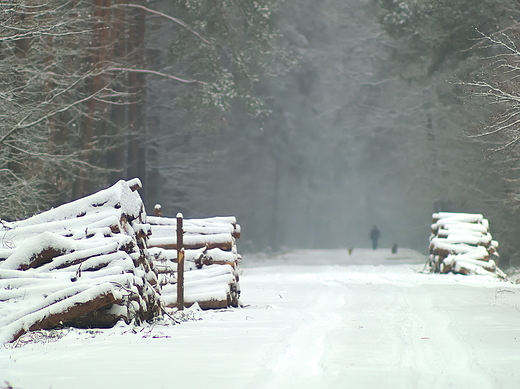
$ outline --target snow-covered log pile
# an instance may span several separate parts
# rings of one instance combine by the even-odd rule
[[[238,306],[240,293],[238,268],[241,257],[237,252],[236,240],[240,235],[240,227],[237,223],[235,217],[216,217],[203,219],[183,219],[184,277],[184,305],[189,306],[196,302],[204,309],[211,308],[224,308],[228,306]],[[153,255],[155,268],[158,272],[164,304],[169,308],[177,305],[177,218],[153,217],[149,216],[148,221],[151,226],[152,235],[149,240],[149,252]]]
[[[505,274],[498,268],[492,257],[498,257],[497,248],[499,243],[494,241],[490,233],[488,220],[479,214],[441,212],[433,214],[432,234],[430,238],[429,253],[429,264],[431,272],[448,273],[490,275],[505,278]]]
[[[28,219],[14,222],[2,222],[0,230],[0,344],[12,341],[29,330],[54,328],[58,326],[99,327],[110,327],[120,319],[141,321],[153,319],[160,311],[160,287],[147,248],[146,240],[151,233],[141,199],[137,191],[142,186],[138,178],[130,181],[120,181],[113,186],[89,196],[36,215]]]

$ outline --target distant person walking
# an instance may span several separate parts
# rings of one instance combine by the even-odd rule
[[[378,241],[381,235],[380,231],[375,224],[370,232],[370,239],[372,242],[372,246],[373,250],[376,250],[378,245]]]

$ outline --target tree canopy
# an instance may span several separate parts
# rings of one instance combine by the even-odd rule
[[[517,142],[517,17],[520,10],[516,1],[425,0],[285,1],[118,0],[21,0],[0,5],[0,181],[3,185],[0,207],[2,218],[15,219],[76,198],[122,179],[139,177],[143,182],[142,196],[149,210],[160,201],[166,214],[184,213],[191,218],[221,213],[236,215],[245,227],[243,243],[251,250],[288,246],[327,247],[367,244],[367,230],[377,223],[388,242],[421,249],[429,232],[429,213],[440,210],[483,212],[489,217],[500,240],[520,229],[515,220],[518,207],[516,178]],[[506,239],[513,253],[519,248]]]

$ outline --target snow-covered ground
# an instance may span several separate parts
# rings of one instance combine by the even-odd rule
[[[119,326],[108,330],[63,330],[53,333],[59,340],[47,338],[16,348],[0,349],[0,388],[4,380],[21,389],[142,388],[392,388],[520,388],[520,286],[479,276],[464,276],[421,274],[425,258],[412,250],[402,250],[395,256],[387,248],[375,251],[358,249],[350,257],[345,250],[315,250],[295,251],[273,258],[266,256],[244,256],[240,280],[244,308],[215,311],[187,311],[196,319],[177,325],[158,324],[146,327]]]

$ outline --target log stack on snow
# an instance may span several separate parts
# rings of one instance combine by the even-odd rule
[[[493,258],[497,257],[498,242],[494,241],[490,233],[488,220],[479,214],[441,212],[433,214],[432,234],[430,238],[429,255],[429,267],[432,272],[443,273],[448,273],[488,275],[505,278],[505,274],[498,268]]]
[[[177,306],[176,219],[157,217],[147,217],[142,200],[137,191],[142,186],[138,179],[127,181],[120,181],[113,186],[89,196],[23,220],[14,222],[0,221],[0,344],[13,341],[27,331],[68,326],[95,328],[111,327],[119,320],[139,322],[152,320],[166,312],[165,308]],[[189,305],[198,302],[202,308],[219,308],[238,305],[240,291],[238,281],[238,264],[240,257],[237,253],[235,241],[241,231],[233,216],[206,219],[186,220],[183,229],[183,237],[187,272],[184,278],[185,304]]]
[[[241,257],[237,252],[236,240],[240,235],[240,227],[237,223],[235,217],[216,217],[203,219],[183,219],[184,275],[184,306],[189,306],[196,302],[202,309],[213,308],[224,308],[228,306],[238,306],[240,293],[238,268]],[[177,269],[177,218],[153,217],[149,216],[148,221],[151,226],[152,235],[149,240],[149,251],[153,258],[154,266],[158,273],[158,279],[161,286],[163,301],[167,307],[174,307],[177,303],[176,273]]]
[[[112,187],[81,199],[17,222],[2,222],[0,230],[0,343],[12,341],[29,330],[47,329],[59,326],[98,327],[110,327],[121,319],[142,321],[151,319],[160,313],[160,286],[147,250],[146,240],[151,233],[141,199],[137,191],[142,185],[138,179],[128,181],[120,181]]]

